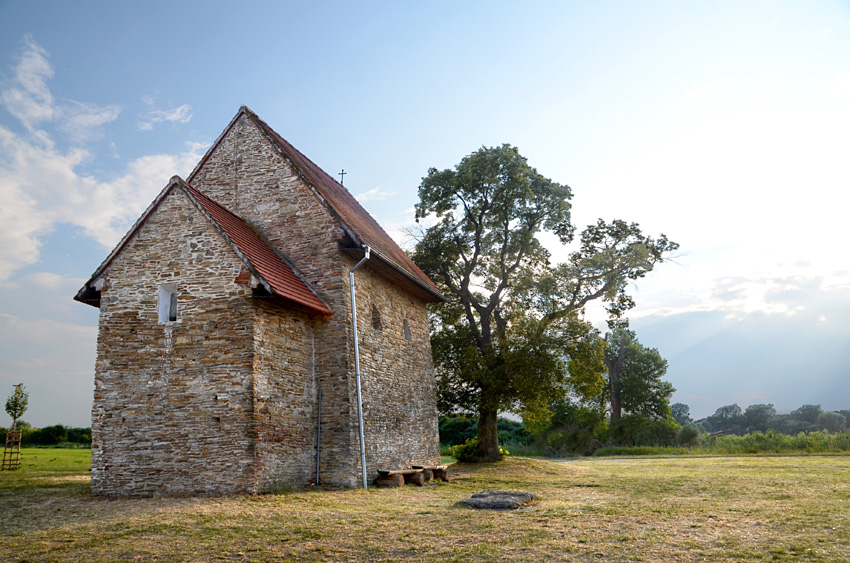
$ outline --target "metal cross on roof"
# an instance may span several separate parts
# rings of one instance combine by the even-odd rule
[[[340,176],[340,185],[344,185],[344,175],[347,174],[344,170],[343,168],[339,174]]]

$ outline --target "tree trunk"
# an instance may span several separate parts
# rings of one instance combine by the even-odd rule
[[[487,409],[483,408],[479,410],[478,435],[479,449],[482,455],[482,461],[488,462],[501,460],[501,456],[499,448],[497,422],[498,411],[494,409]]]
[[[611,423],[615,423],[621,419],[621,402],[617,385],[618,373],[616,377],[614,373],[611,374],[611,418],[610,416]]]
[[[619,384],[618,384],[620,375],[623,369],[626,344],[625,336],[621,334],[619,345],[618,356],[614,365],[612,367],[606,353],[604,361],[608,370],[609,378],[609,385],[611,409],[611,422],[613,423],[621,419],[621,402]]]

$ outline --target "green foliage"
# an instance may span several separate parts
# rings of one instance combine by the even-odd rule
[[[640,414],[626,414],[618,421],[611,423],[608,436],[610,442],[615,445],[650,446],[674,446],[678,444],[679,425],[670,417],[659,420]]]
[[[754,431],[766,432],[770,426],[771,422],[776,417],[776,411],[773,404],[754,404],[749,406],[743,414],[745,427],[747,432],[756,432]]]
[[[91,445],[91,428],[68,428],[67,430],[68,434],[67,439],[68,443],[85,444]]]
[[[613,334],[606,351],[611,365],[615,363],[619,351],[620,335],[625,336],[624,341],[626,347],[623,366],[616,385],[611,387],[609,393],[618,395],[621,408],[624,412],[658,421],[662,420],[670,416],[671,412],[669,401],[675,390],[670,383],[661,379],[667,372],[667,362],[655,348],[649,348],[641,345],[633,331],[618,328]]]
[[[662,235],[658,240],[643,235],[637,225],[618,221],[591,225],[582,233],[580,247],[565,264],[550,265],[550,256],[537,237],[546,230],[568,244],[575,230],[570,221],[570,188],[543,177],[510,145],[482,149],[464,158],[453,170],[430,169],[420,186],[415,218],[435,217],[436,223],[421,233],[412,259],[436,282],[448,301],[432,310],[432,347],[438,383],[440,413],[448,414],[459,410],[477,413],[487,423],[479,426],[479,437],[487,459],[498,458],[497,411],[520,412],[526,420],[544,421],[549,415],[548,403],[565,397],[568,369],[574,370],[574,382],[582,388],[599,386],[599,345],[593,343],[597,331],[579,315],[587,302],[604,299],[612,316],[617,317],[634,304],[625,292],[630,281],[641,278],[677,246]]]
[[[831,434],[825,431],[812,432],[807,434],[802,433],[792,436],[772,431],[765,433],[757,432],[743,436],[728,435],[712,439],[705,437],[700,440],[699,448],[713,453],[732,454],[778,453],[793,453],[797,452],[816,453],[834,453],[850,451],[850,433]]]
[[[478,418],[466,415],[454,415],[450,416],[440,415],[439,420],[439,432],[441,445],[452,446],[464,443],[468,440],[475,437],[477,433]],[[501,417],[497,421],[498,434],[500,443],[509,444],[515,446],[525,446],[531,444],[532,438],[520,422]]]
[[[441,415],[439,418],[439,435],[441,444],[452,446],[465,443],[468,440],[474,437],[477,433],[477,418],[462,415],[452,416]]]
[[[671,405],[671,415],[678,425],[684,426],[692,424],[693,420],[690,416],[690,411],[689,406],[683,403],[675,403]]]
[[[847,430],[847,421],[843,414],[835,412],[823,412],[818,415],[816,422],[819,429],[828,431],[831,433],[839,433]]]
[[[499,418],[497,427],[498,429],[499,442],[503,444],[511,443],[512,444],[526,444],[530,442],[532,438],[525,428],[523,423],[505,418]]]
[[[91,428],[69,428],[62,425],[55,425],[42,428],[32,428],[30,424],[24,421],[18,421],[17,427],[21,432],[22,445],[30,447],[35,446],[87,447],[91,446]],[[7,429],[0,428],[0,443],[5,441]]]
[[[14,390],[5,403],[5,409],[7,413],[12,419],[12,423],[11,430],[16,430],[16,423],[26,410],[28,406],[28,401],[29,395],[22,383],[14,386]]]
[[[743,413],[737,404],[722,406],[711,416],[696,423],[703,431],[711,433],[724,430],[737,435],[759,432],[766,433],[770,431],[791,435],[827,430],[832,433],[839,433],[847,430],[847,419],[843,412],[850,414],[850,411],[824,412],[820,405],[804,405],[788,414],[777,414],[773,404],[751,404]]]
[[[55,445],[68,441],[68,430],[64,426],[57,424],[32,431],[27,437],[25,444],[30,445]]]
[[[600,409],[565,400],[553,403],[550,407],[553,413],[552,417],[544,424],[529,425],[537,443],[547,456],[554,457],[569,455],[588,455],[601,446],[603,437],[607,430],[607,425],[604,412]]]
[[[823,411],[820,405],[804,405],[799,408],[791,412],[791,417],[797,420],[803,421],[810,424],[816,424],[818,417]]]
[[[650,455],[730,455],[753,454],[794,454],[805,453],[814,454],[845,453],[850,452],[850,432],[835,434],[824,431],[797,434],[792,436],[769,430],[767,433],[756,432],[742,436],[732,435],[712,438],[705,434],[700,435],[693,446],[686,449],[682,448],[651,446],[607,446],[594,452],[593,456]]]
[[[483,460],[484,456],[480,449],[478,438],[471,438],[462,444],[452,447],[451,454],[458,462],[469,463],[477,463]],[[500,459],[509,456],[510,452],[503,447],[499,447],[499,453]]]
[[[469,463],[475,463],[481,460],[481,454],[477,438],[470,438],[465,443],[452,447],[452,455],[458,462]]]
[[[790,435],[795,435],[799,433],[813,432],[819,430],[817,424],[795,418],[792,414],[787,415],[778,415],[772,419],[768,429]],[[742,432],[737,433],[742,434]]]
[[[579,400],[575,402],[568,399],[549,402],[549,410],[552,414],[548,420],[541,421],[525,419],[539,446],[550,456],[574,453],[589,455],[606,441],[618,444],[675,444],[679,427],[671,417],[670,398],[674,390],[671,384],[661,379],[666,373],[667,363],[657,350],[640,345],[633,331],[618,328],[607,342],[595,335],[595,342],[602,345],[595,349],[600,361],[606,354],[609,360],[599,363],[608,367],[609,382],[598,374],[599,382],[582,386],[573,384],[570,389]],[[624,410],[627,414],[624,421],[613,414],[610,430],[607,425],[604,406],[609,400],[617,415],[621,417]],[[624,347],[622,366],[617,360],[621,343]],[[574,381],[571,373],[570,384]]]
[[[745,433],[745,422],[741,408],[736,404],[732,404],[723,406],[717,409],[714,414],[705,419],[705,430],[708,432],[727,431],[732,433],[741,434]]]
[[[695,445],[701,433],[694,425],[688,424],[681,428],[678,435],[678,443],[683,446],[688,447]]]

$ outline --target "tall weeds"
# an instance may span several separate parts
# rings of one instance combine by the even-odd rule
[[[850,452],[850,432],[834,433],[823,431],[786,435],[771,430],[766,433],[757,432],[741,436],[731,435],[719,437],[711,437],[706,434],[700,436],[693,447],[672,448],[668,447],[634,446],[609,446],[596,451],[593,456],[648,455],[725,455],[775,453],[837,453]]]

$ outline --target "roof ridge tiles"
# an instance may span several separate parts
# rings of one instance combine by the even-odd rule
[[[256,124],[271,141],[307,184],[311,186],[355,241],[370,246],[376,250],[378,256],[440,301],[444,299],[435,285],[386,232],[346,188],[285,139],[249,108],[242,106],[234,121],[243,113]]]

